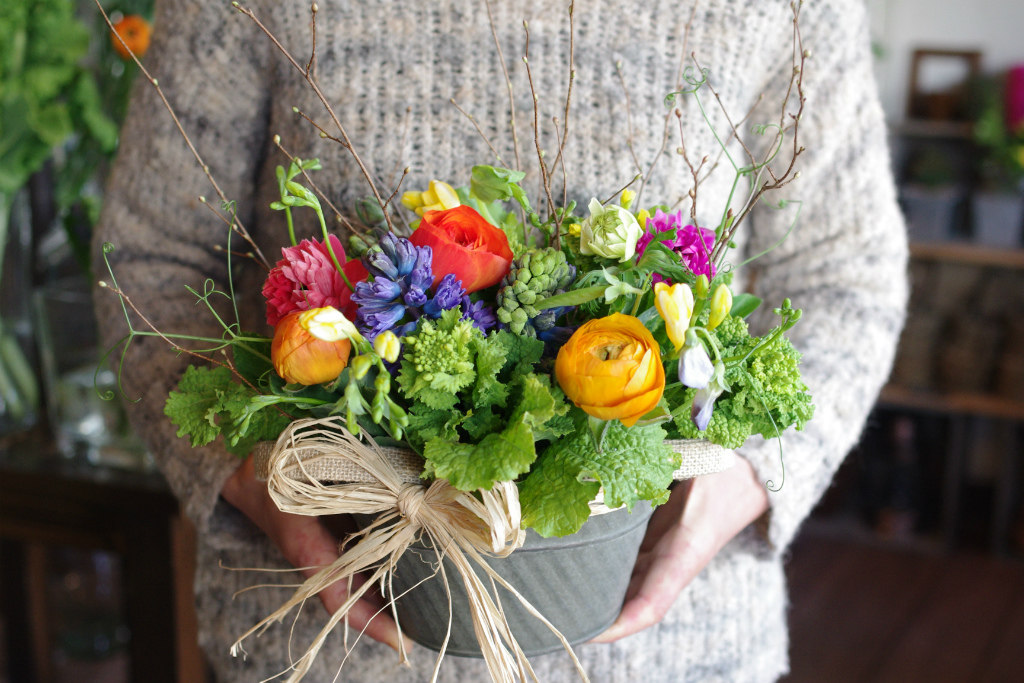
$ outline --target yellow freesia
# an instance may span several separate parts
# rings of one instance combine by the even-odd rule
[[[629,209],[636,196],[637,193],[631,190],[627,189],[621,193],[620,201],[620,205],[625,209]],[[642,223],[640,227],[644,227]]]
[[[300,313],[298,321],[300,326],[316,338],[328,342],[334,342],[347,339],[361,340],[361,336],[354,324],[335,308],[329,306],[324,308],[311,309]]]
[[[681,283],[677,283],[670,286],[663,282],[659,282],[654,285],[655,305],[659,313],[665,322],[667,333],[677,351],[684,345],[686,333],[694,307],[694,299],[692,291],[688,285]]]
[[[373,345],[374,351],[382,358],[390,363],[396,362],[401,350],[401,344],[397,336],[392,331],[388,330],[378,335],[374,340]]]
[[[641,228],[646,232],[647,226],[647,221],[650,219],[651,215],[648,210],[642,209],[637,215],[637,220]]]
[[[427,190],[422,192],[410,191],[403,193],[401,201],[406,208],[413,211],[421,217],[428,211],[452,209],[461,205],[457,194],[450,184],[438,180],[431,180]]]
[[[730,290],[727,285],[721,284],[716,289],[712,297],[710,311],[710,315],[707,329],[715,329],[728,315],[732,308],[733,298]]]

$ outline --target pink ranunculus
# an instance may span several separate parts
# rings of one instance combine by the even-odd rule
[[[341,311],[351,319],[355,317],[355,305],[350,302],[352,291],[347,287],[343,278],[336,270],[327,247],[324,243],[314,240],[303,240],[296,246],[281,249],[283,257],[270,272],[265,282],[262,292],[267,301],[267,323],[274,327],[284,317],[291,312],[331,306]],[[344,264],[342,268],[352,285],[366,279],[368,273],[357,258],[346,262],[344,250],[340,241],[336,236],[330,235],[330,243],[339,262]]]
[[[682,210],[670,215],[658,209],[653,217],[649,218],[644,233],[637,242],[637,260],[641,257],[649,244],[655,240],[658,234],[677,228],[676,238],[660,241],[679,256],[682,264],[696,275],[706,275],[710,279],[714,278],[717,269],[710,259],[715,239],[715,231],[705,228],[699,228],[692,225],[683,225]],[[653,279],[654,283],[671,281],[655,273]]]

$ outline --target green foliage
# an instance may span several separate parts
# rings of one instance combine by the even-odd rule
[[[443,314],[439,321],[423,321],[416,333],[406,337],[407,351],[398,380],[411,404],[406,440],[426,457],[425,475],[447,478],[455,487],[463,490],[490,489],[496,481],[515,479],[529,470],[536,457],[535,442],[559,438],[574,428],[566,416],[568,409],[561,389],[551,385],[550,376],[533,374],[533,367],[543,354],[544,342],[501,331],[485,337],[468,323],[459,320],[458,309]]]
[[[259,395],[250,389],[233,381],[231,371],[224,367],[212,368],[189,366],[178,385],[178,390],[169,393],[164,412],[179,429],[177,436],[189,436],[193,448],[209,444],[223,433],[228,451],[239,455],[246,455],[258,440],[276,439],[290,419],[274,410],[253,409],[252,400]]]
[[[270,377],[274,374],[271,359],[271,351],[272,339],[255,333],[243,332],[240,336],[248,338],[261,338],[266,341],[241,343],[237,342],[232,345],[233,356],[236,369],[247,381],[258,387],[270,387]]]
[[[0,3],[0,212],[7,212],[11,196],[51,157],[54,147],[64,147],[53,167],[57,215],[67,230],[70,243],[85,271],[89,260],[88,243],[82,236],[99,215],[100,196],[83,191],[88,182],[102,173],[116,150],[119,124],[125,113],[131,83],[138,67],[123,62],[111,48],[108,29],[97,14],[91,31],[76,15],[77,4],[71,0],[5,0]],[[152,0],[120,0],[116,8],[127,13],[151,14]]]
[[[1024,177],[1024,127],[1014,131],[1007,124],[1004,107],[1005,93],[1005,84],[996,81],[982,80],[975,85],[974,101],[980,105],[974,127],[974,140],[986,151],[980,170],[985,184],[989,189],[1013,192]]]
[[[518,383],[518,400],[503,430],[487,434],[476,444],[455,442],[437,437],[426,442],[423,454],[427,463],[426,473],[447,479],[455,488],[466,491],[491,488],[496,481],[513,480],[527,471],[536,458],[534,430],[541,427],[554,416],[559,406],[553,394],[547,377],[530,374],[523,377]]]
[[[525,173],[508,169],[494,167],[486,165],[473,166],[470,188],[470,196],[488,204],[498,201],[507,201],[514,198],[528,214],[531,210],[530,203],[524,190],[517,184],[525,178]]]
[[[727,317],[712,333],[718,342],[724,357],[736,360],[727,364],[726,377],[729,389],[716,400],[713,413],[705,432],[698,431],[689,414],[696,389],[686,389],[679,397],[673,421],[681,438],[706,439],[727,448],[738,448],[749,436],[758,434],[772,439],[791,426],[799,430],[813,417],[814,406],[799,373],[800,354],[783,334],[770,333],[762,338],[750,336],[746,321],[738,317]]]
[[[739,418],[733,413],[731,400],[724,395],[716,401],[713,413],[705,431],[699,431],[691,418],[690,407],[697,390],[688,388],[685,393],[685,400],[674,420],[680,437],[686,439],[706,439],[725,448],[731,449],[740,448],[751,434],[752,423],[748,420]]]
[[[519,486],[524,525],[533,528],[543,536],[561,536],[577,532],[589,514],[589,501],[593,499],[599,488],[603,488],[605,503],[610,507],[626,506],[630,510],[639,500],[648,500],[657,505],[666,502],[673,473],[679,464],[679,456],[663,443],[667,433],[657,425],[625,427],[618,421],[609,422],[598,453],[591,434],[584,424],[586,416],[574,409],[576,429],[573,434],[554,443],[542,453],[536,466]]]
[[[760,306],[763,300],[760,298],[747,293],[740,293],[734,297],[732,307],[730,311],[730,316],[740,318],[746,318]]]

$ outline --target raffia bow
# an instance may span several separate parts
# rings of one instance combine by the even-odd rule
[[[446,480],[410,483],[372,439],[360,440],[345,429],[341,417],[294,421],[279,438],[268,462],[267,476],[269,493],[281,511],[310,516],[342,514],[372,515],[378,518],[359,534],[362,538],[330,565],[305,581],[288,601],[240,637],[231,648],[232,655],[243,653],[242,643],[248,636],[261,632],[338,580],[347,582],[358,573],[367,572],[370,578],[352,591],[302,655],[290,668],[288,683],[298,683],[309,670],[330,632],[344,620],[350,609],[376,583],[391,597],[392,614],[398,623],[390,580],[399,557],[424,533],[429,538],[437,556],[437,565],[447,591],[449,585],[442,558],[450,559],[466,587],[474,630],[492,680],[497,683],[538,680],[502,613],[473,566],[483,569],[489,580],[511,592],[531,614],[543,622],[563,644],[584,683],[590,681],[566,638],[539,612],[484,561],[483,556],[506,557],[524,542],[517,487],[511,482],[498,482],[491,491],[463,492],[451,487]],[[346,461],[366,474],[367,483],[324,484],[311,476],[296,478],[293,473],[296,465],[305,472],[302,454],[311,452]],[[435,683],[450,635],[452,618],[430,682]],[[400,661],[408,663],[400,642]]]

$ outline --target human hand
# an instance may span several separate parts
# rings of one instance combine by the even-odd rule
[[[729,540],[762,515],[769,507],[767,493],[747,460],[739,458],[735,466],[723,472],[698,477],[680,484],[672,491],[669,501],[655,510],[650,522],[635,566],[622,611],[614,624],[591,642],[599,643],[611,642],[638,632],[660,622],[679,594],[700,572]]]
[[[253,458],[249,457],[227,480],[221,490],[221,495],[263,530],[292,566],[308,568],[301,571],[307,578],[314,575],[321,568],[330,564],[339,557],[338,540],[318,517],[298,515],[282,512],[270,497],[266,484],[256,479]],[[348,614],[350,624],[357,630],[365,629],[366,635],[399,650],[398,627],[388,614],[380,611],[380,604],[365,596],[354,604]],[[318,594],[328,613],[334,614],[347,599],[347,582],[338,581]],[[411,647],[411,641],[405,638],[404,642],[407,652]],[[362,584],[357,577],[356,585]]]

